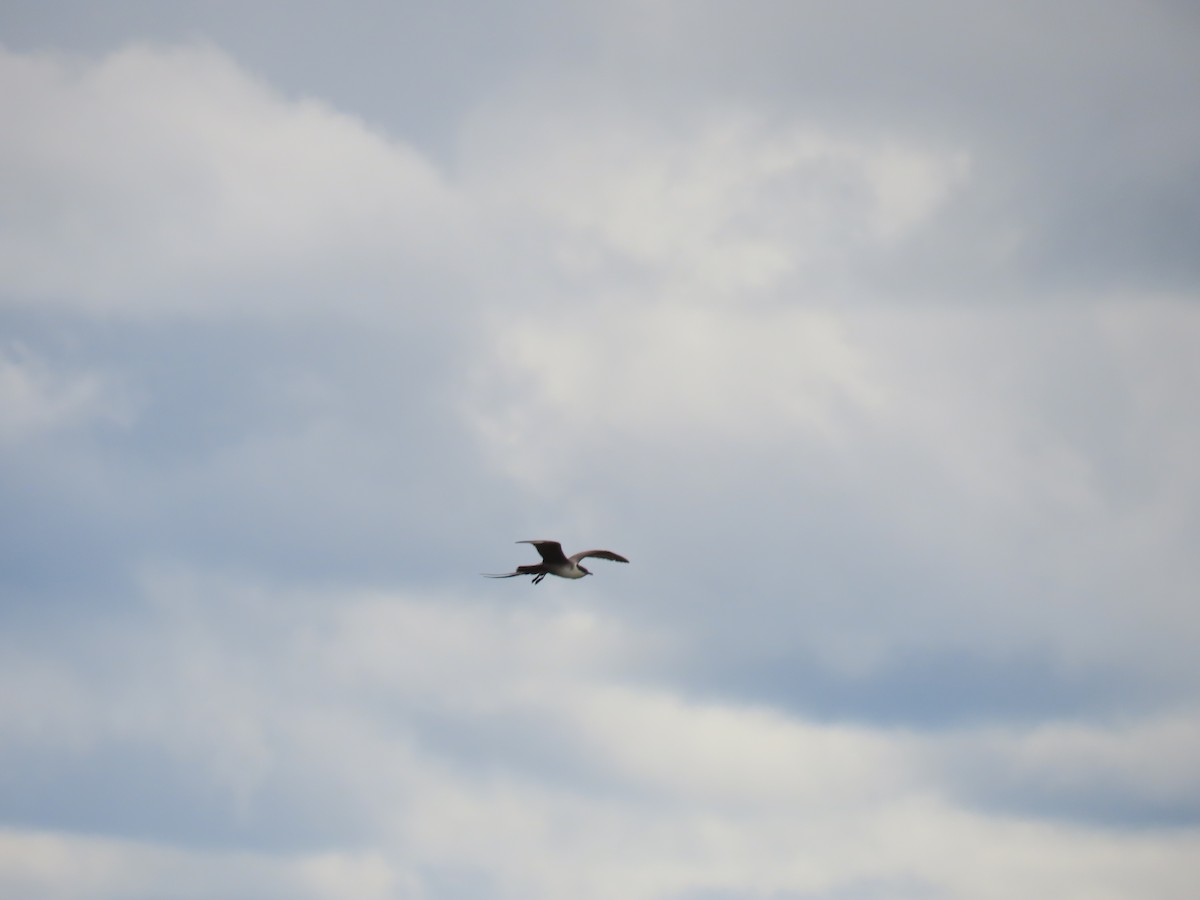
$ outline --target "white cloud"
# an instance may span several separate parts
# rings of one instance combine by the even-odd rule
[[[477,116],[467,132],[464,172],[465,185],[488,205],[542,230],[546,248],[567,277],[588,284],[626,270],[652,279],[655,293],[695,307],[715,301],[738,303],[784,286],[825,291],[830,277],[845,275],[847,259],[855,253],[880,252],[917,232],[970,177],[970,159],[963,151],[900,138],[883,141],[833,133],[814,126],[764,124],[751,115],[727,113],[673,127],[591,105],[579,110],[577,99],[540,94],[531,109],[528,98],[503,103]]]
[[[962,772],[968,783],[963,787],[982,791],[995,803],[1007,799],[1016,806],[1046,804],[1065,798],[1081,806],[1112,807],[1114,816],[1148,810],[1188,813],[1200,797],[1200,770],[1195,761],[1200,750],[1200,730],[1194,710],[1185,708],[1138,719],[1096,724],[1056,722],[1018,731],[987,729],[953,736],[930,749],[929,758],[946,772]]]
[[[334,852],[277,856],[234,851],[183,851],[148,841],[136,841],[48,831],[25,831],[0,828],[0,888],[6,895],[38,900],[109,900],[152,897],[173,900],[245,896],[334,900],[350,896],[373,900],[419,899],[426,895],[413,885],[412,876],[374,854],[338,853]]]
[[[342,821],[339,850],[224,851],[173,845],[170,830],[153,843],[11,827],[0,837],[0,884],[29,896],[237,896],[252,885],[258,895],[338,896],[353,885],[356,896],[437,897],[449,878],[476,884],[475,896],[667,898],[702,890],[827,893],[884,890],[890,895],[992,897],[1062,893],[1067,896],[1188,896],[1190,866],[1200,835],[1184,827],[1153,835],[1063,819],[1056,824],[973,804],[994,783],[1016,777],[1043,790],[1102,790],[1117,777],[1128,796],[1154,798],[1193,788],[1195,728],[1180,720],[1151,721],[1108,733],[1096,730],[971,731],[946,735],[815,722],[773,711],[681,697],[628,676],[647,645],[608,615],[587,608],[479,606],[449,598],[286,591],[177,573],[146,582],[156,615],[119,637],[107,629],[53,664],[80,702],[68,705],[28,673],[20,654],[5,653],[4,684],[22,684],[43,710],[36,729],[7,734],[6,747],[57,745],[72,730],[92,747],[163,747],[176,760],[177,777],[204,781],[224,799],[227,832],[251,842],[282,827]],[[91,667],[116,653],[126,663],[88,674]],[[221,774],[244,769],[240,785]],[[1173,753],[1173,766],[1150,765]],[[245,744],[246,725],[260,737]]]
[[[0,349],[0,446],[35,439],[41,435],[101,421],[128,423],[134,411],[133,399],[117,388],[112,379],[96,371],[62,372],[20,346]]]
[[[889,389],[873,379],[863,355],[848,341],[843,321],[829,312],[800,310],[744,312],[670,304],[624,305],[598,316],[586,311],[569,311],[551,320],[538,315],[500,324],[495,356],[482,360],[477,369],[473,419],[500,463],[530,486],[561,490],[557,480],[590,461],[587,457],[602,447],[608,453],[615,439],[648,446],[753,446],[785,441],[835,445],[844,440],[849,422],[883,401]]]
[[[290,100],[255,79],[214,48],[205,46],[166,48],[135,44],[96,62],[4,53],[0,58],[0,88],[7,99],[9,135],[0,154],[9,213],[0,237],[0,284],[19,299],[120,311],[294,311],[310,304],[355,303],[366,286],[378,290],[402,286],[415,262],[439,251],[449,235],[462,234],[462,210],[435,167],[413,149],[369,130],[362,123],[311,100]],[[335,297],[304,298],[314,281],[342,292]]]
[[[804,808],[810,816],[820,809],[840,816],[877,804],[880,797],[912,791],[913,744],[906,734],[796,721],[774,711],[708,703],[689,703],[667,693],[643,688],[604,687],[581,693],[563,712],[574,720],[586,736],[596,763],[640,784],[648,796],[663,795],[671,802],[702,803],[716,810]]]

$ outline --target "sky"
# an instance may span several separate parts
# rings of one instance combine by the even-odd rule
[[[6,0],[0,17],[0,895],[34,900],[444,900],[801,900],[1192,897],[1200,874],[1200,354],[1200,13],[1178,0],[916,0],[910,3],[634,0],[390,3]],[[621,552],[629,566],[595,560],[583,581],[479,578],[536,560],[532,538]]]

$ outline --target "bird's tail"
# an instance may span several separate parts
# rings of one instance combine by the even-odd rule
[[[528,565],[519,565],[515,571],[511,573],[501,574],[484,574],[484,577],[497,578],[508,578],[515,577],[519,575],[537,575],[543,573],[543,568],[541,564],[530,564]]]

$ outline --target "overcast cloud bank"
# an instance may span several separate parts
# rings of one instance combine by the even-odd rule
[[[1195,607],[1200,448],[1197,275],[1199,24],[1181,5],[1108,2],[1099,7],[932,3],[898,23],[893,8],[755,3],[738,13],[674,4],[576,4],[552,20],[522,6],[509,24],[542,22],[539,37],[509,38],[446,76],[444,109],[361,81],[392,57],[367,33],[387,25],[414,56],[391,64],[440,84],[421,42],[478,46],[425,15],[295,12],[291,52],[259,30],[199,9],[187,35],[169,14],[122,12],[86,34],[22,11],[0,59],[6,138],[0,145],[0,501],[4,509],[0,592],[0,890],[21,897],[1108,897],[1189,897],[1200,871],[1200,618]],[[510,542],[540,536],[617,549],[634,561],[578,583],[486,583],[530,551]]]

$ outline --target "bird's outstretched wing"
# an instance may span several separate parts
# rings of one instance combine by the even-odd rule
[[[591,557],[624,563],[629,563],[628,559],[611,551],[598,549],[580,552],[572,555],[569,559],[576,563],[583,559]]]
[[[533,545],[543,559],[544,563],[553,565],[558,564],[565,564],[568,562],[567,558],[564,554],[560,543],[556,541],[546,540],[524,540],[516,543],[527,543]]]

